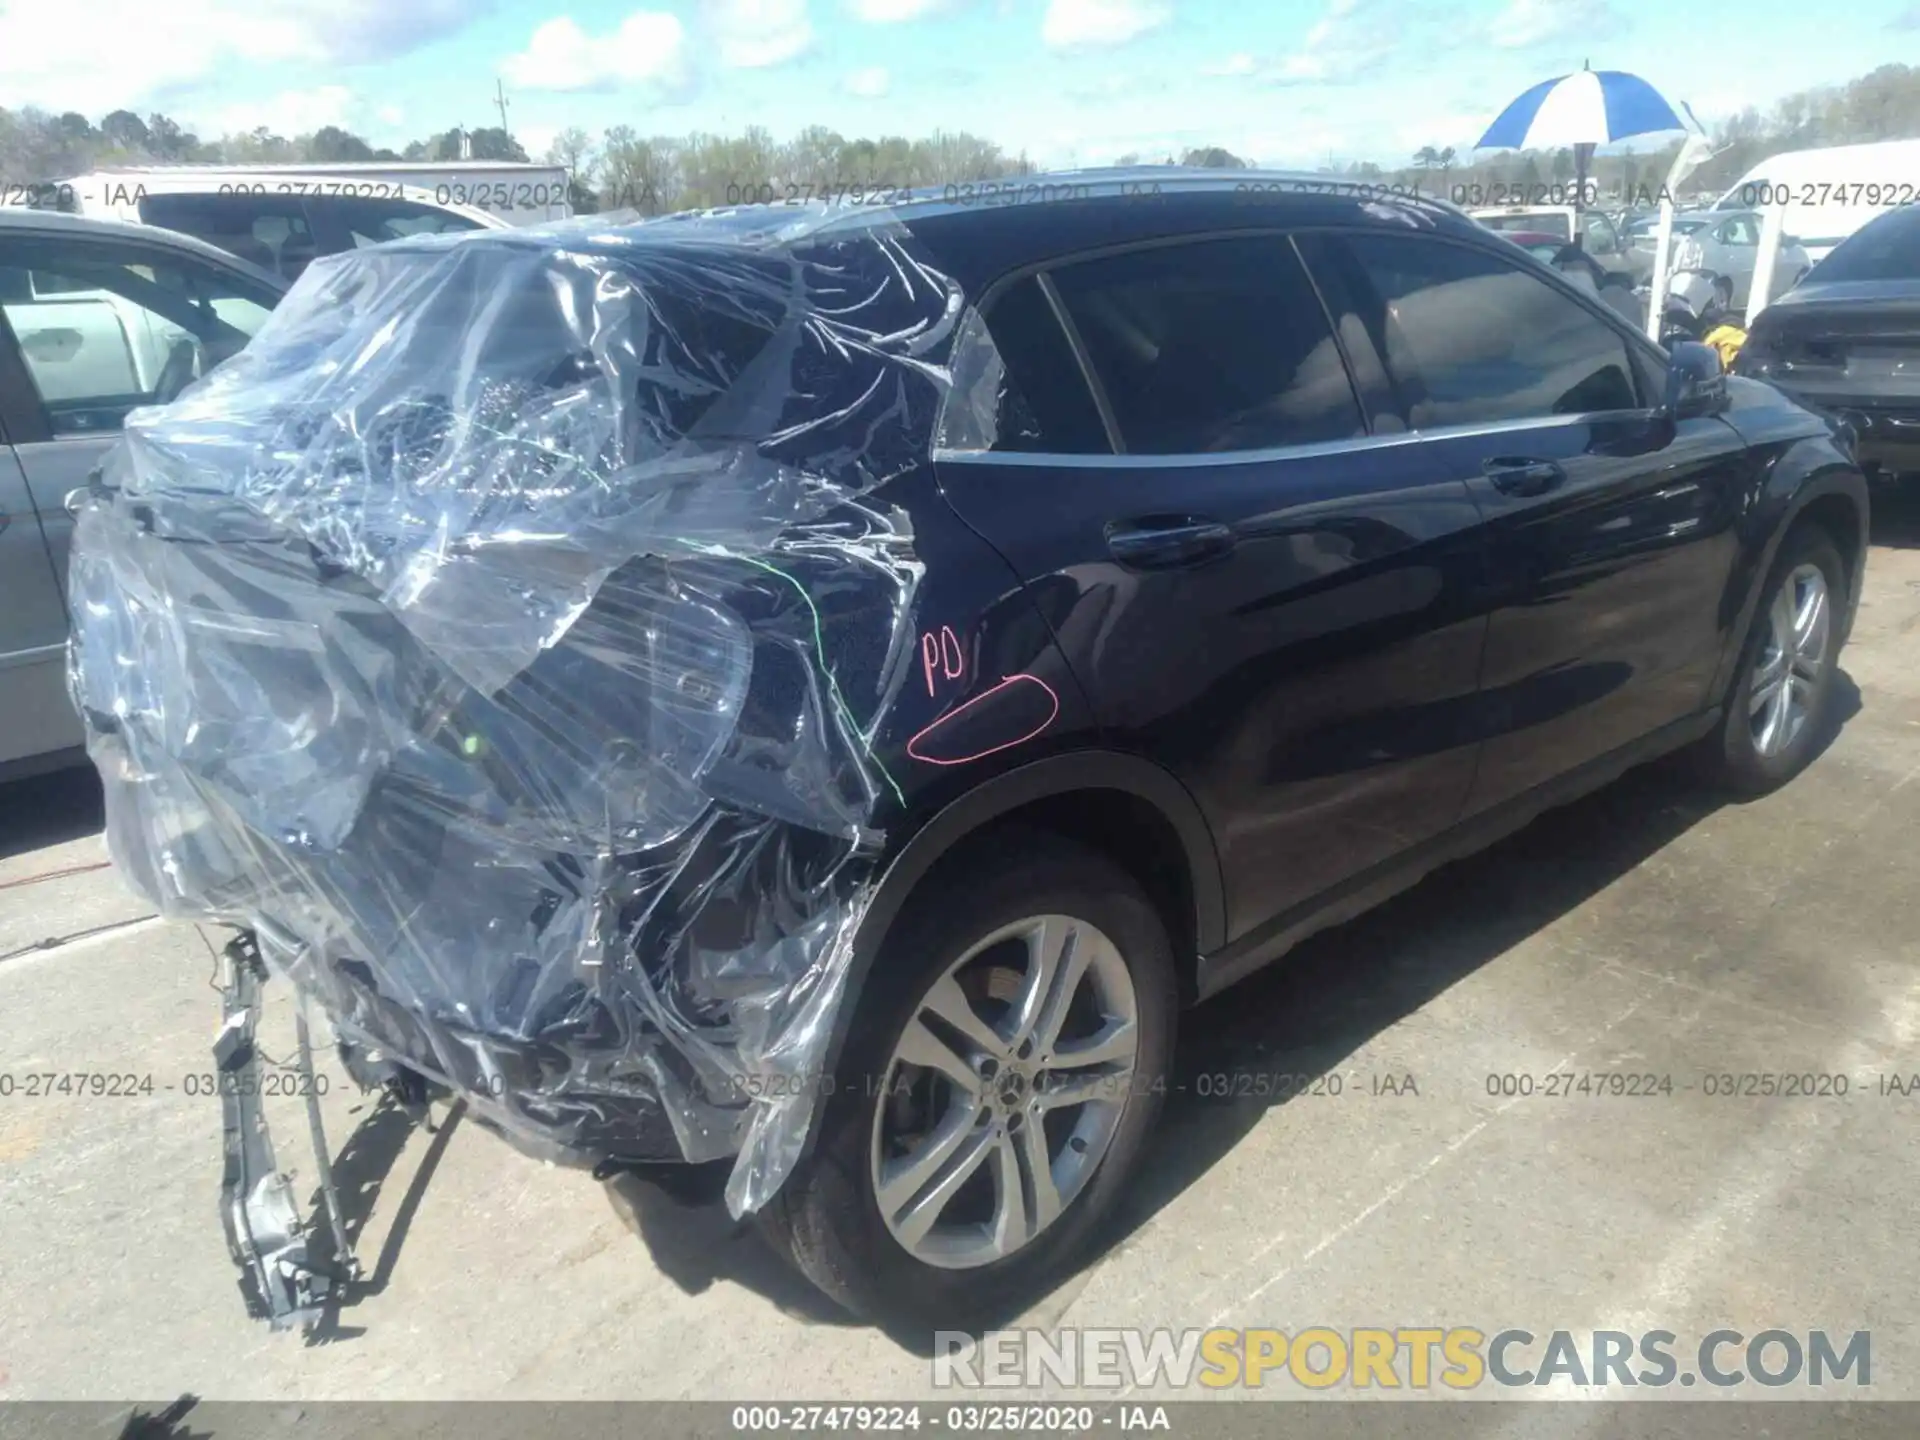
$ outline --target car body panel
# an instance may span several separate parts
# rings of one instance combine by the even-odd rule
[[[1080,466],[981,457],[941,462],[942,489],[959,514],[996,544],[1024,578],[1092,696],[1107,743],[1161,764],[1195,795],[1212,828],[1225,880],[1229,939],[1378,858],[1442,830],[1457,818],[1471,781],[1476,750],[1470,714],[1486,621],[1469,607],[1483,579],[1477,512],[1459,480],[1383,459],[1383,449],[1346,446],[1197,467],[1152,464],[1146,457]],[[1233,532],[1233,554],[1215,562],[1165,571],[1132,569],[1108,549],[1107,526],[1166,509],[1169,498]],[[1042,509],[1031,503],[1036,489],[1054,498]]]

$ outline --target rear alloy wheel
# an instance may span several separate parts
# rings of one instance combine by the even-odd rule
[[[1789,534],[1769,576],[1719,733],[1710,740],[1708,758],[1716,780],[1752,795],[1776,788],[1804,768],[1819,744],[1826,721],[1840,646],[1837,609],[1846,593],[1844,564],[1826,531],[1808,525]]]
[[[1073,1204],[1109,1150],[1132,1086],[1138,1049],[1137,1006],[1132,978],[1114,943],[1090,921],[1045,914],[1004,927],[975,942],[928,991],[897,1041],[880,1089],[885,1101],[874,1108],[870,1153],[874,1196],[891,1236],[915,1259],[940,1268],[963,1269],[1003,1260],[1031,1242]]]
[[[812,1281],[855,1313],[899,1331],[975,1328],[1000,1322],[1028,1304],[1082,1256],[1121,1195],[1160,1107],[1170,1057],[1177,992],[1166,926],[1132,877],[1098,853],[1044,832],[1003,832],[912,894],[873,964],[811,1149],[761,1216],[766,1230]]]

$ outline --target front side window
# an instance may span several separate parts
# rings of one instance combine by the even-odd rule
[[[1366,433],[1366,426],[1328,320],[1290,242],[1283,237],[1252,237],[1168,245],[1063,265],[1050,275],[1110,407],[1126,451],[1139,454],[1221,453],[1333,441]]]
[[[1377,298],[1386,359],[1414,429],[1513,422],[1545,417],[1638,408],[1625,337],[1545,280],[1481,249],[1421,237],[1367,234],[1347,238],[1349,252]]]
[[[275,297],[194,258],[112,245],[28,240],[0,242],[0,302],[54,435],[116,431],[134,406],[171,401],[187,385],[242,348],[269,315]]]
[[[1757,246],[1759,238],[1757,217],[1749,215],[1741,215],[1724,222],[1717,236],[1723,243],[1742,246]]]

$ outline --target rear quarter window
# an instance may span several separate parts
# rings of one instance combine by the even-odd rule
[[[1817,282],[1876,281],[1920,278],[1920,205],[1911,205],[1876,218],[1835,248],[1811,273],[1809,279]]]

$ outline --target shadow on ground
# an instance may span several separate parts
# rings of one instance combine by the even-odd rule
[[[98,773],[88,764],[0,784],[0,860],[100,833],[104,827],[103,797]]]
[[[1871,544],[1920,549],[1920,476],[1909,476],[1901,479],[1876,485],[1871,493]]]

